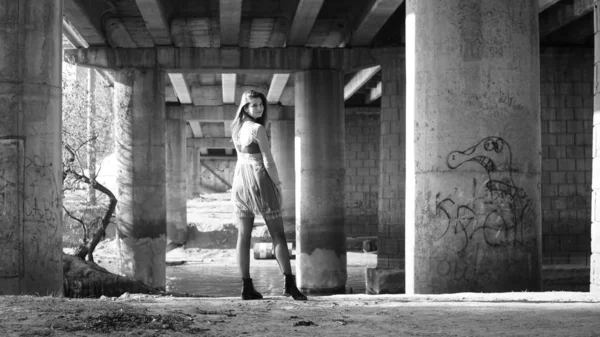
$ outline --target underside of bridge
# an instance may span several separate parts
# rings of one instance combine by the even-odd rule
[[[296,271],[301,289],[310,293],[344,292],[346,277],[346,238],[350,233],[378,237],[378,266],[367,273],[369,291],[377,293],[392,292],[427,293],[470,291],[540,290],[542,265],[579,261],[588,266],[599,265],[592,182],[594,83],[595,0],[470,0],[357,0],[49,0],[44,2],[0,0],[0,42],[6,46],[0,56],[0,97],[6,107],[0,116],[0,190],[5,211],[0,218],[0,239],[8,243],[0,248],[0,293],[60,292],[60,68],[61,59],[96,71],[113,86],[119,163],[117,223],[121,272],[154,286],[164,287],[165,243],[185,243],[185,201],[194,187],[187,172],[197,170],[203,162],[235,159],[229,127],[242,92],[251,88],[265,93],[268,101],[272,148],[282,179],[286,228],[295,233],[299,258]],[[600,280],[592,268],[590,289],[598,290]]]

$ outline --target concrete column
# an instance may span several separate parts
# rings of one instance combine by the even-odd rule
[[[591,214],[592,218],[591,231],[591,246],[590,269],[590,293],[600,293],[600,88],[596,84],[594,87],[594,105],[593,128],[593,148],[592,187]],[[594,83],[600,83],[600,43],[594,43]],[[599,0],[594,1],[594,31],[595,41],[600,41],[600,15]]]
[[[343,86],[343,73],[337,70],[312,70],[295,73],[295,88],[296,128],[295,132],[296,210],[296,253],[297,259],[296,270],[299,287],[307,293],[344,293],[347,276],[346,251],[346,239],[344,227],[344,188],[345,172]]]
[[[294,125],[294,121],[282,120],[271,121],[271,146],[273,155],[282,184],[282,200],[283,198],[282,212],[285,232],[288,240],[295,238],[295,183],[294,160],[294,136],[295,132]]]
[[[378,214],[378,245],[377,267],[366,269],[366,285],[367,293],[377,294],[386,293],[404,293],[405,217],[406,157],[406,67],[404,54],[389,52],[381,55],[382,92],[380,121],[381,125],[380,146],[380,176]]]
[[[164,85],[164,72],[152,69],[126,69],[118,72],[115,81],[115,98],[118,169],[118,202],[116,211],[117,219],[117,236],[119,251],[119,268],[121,273],[155,287],[165,287],[166,223],[165,120]]]
[[[187,240],[187,183],[186,160],[186,123],[182,120],[172,120],[168,119],[166,122],[166,147],[167,151],[166,156],[167,194],[167,243],[169,247],[173,247],[181,245]]]
[[[541,289],[541,149],[538,8],[537,1],[505,0],[461,1],[408,0],[406,14],[407,110],[406,265],[406,293],[500,292],[511,291],[536,291]]]
[[[200,169],[199,154],[199,150],[194,147],[187,147],[186,153],[187,155],[186,161],[187,171],[187,198],[192,199],[199,194],[199,173]]]
[[[61,295],[63,279],[62,264],[62,193],[61,128],[62,0],[49,0],[41,2],[27,1],[0,0],[0,107],[0,210],[0,295],[38,294],[43,295]]]

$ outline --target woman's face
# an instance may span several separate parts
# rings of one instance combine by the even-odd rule
[[[255,119],[259,118],[262,116],[264,109],[261,98],[249,98],[249,102],[244,109],[246,113]]]

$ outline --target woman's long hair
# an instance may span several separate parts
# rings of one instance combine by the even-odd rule
[[[266,126],[267,116],[267,101],[265,96],[260,92],[253,90],[248,90],[243,93],[241,97],[240,103],[238,108],[234,119],[231,125],[232,137],[234,144],[238,144],[239,135],[239,131],[242,125],[242,120],[245,115],[252,119],[257,123]],[[253,118],[244,111],[245,107],[247,107],[250,101],[250,98],[260,98],[263,105],[263,111],[262,116],[256,119]]]

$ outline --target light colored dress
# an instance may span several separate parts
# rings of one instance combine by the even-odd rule
[[[235,215],[240,218],[253,217],[257,214],[261,214],[265,220],[273,219],[281,216],[281,192],[279,188],[280,182],[277,170],[271,153],[270,146],[265,127],[255,122],[245,121],[239,131],[238,143],[234,142],[237,153],[237,159],[232,186],[232,198]]]

